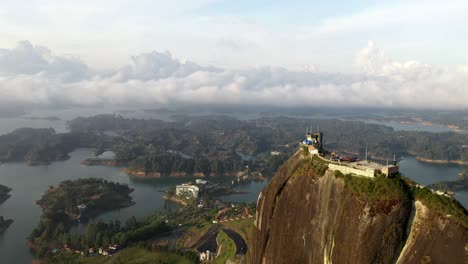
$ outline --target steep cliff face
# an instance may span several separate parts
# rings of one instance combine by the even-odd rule
[[[414,203],[410,195],[391,196],[369,199],[352,190],[342,177],[336,177],[331,171],[326,171],[323,175],[303,168],[304,161],[299,153],[287,161],[260,195],[257,205],[257,214],[248,263],[428,263],[467,263],[467,252],[465,248],[467,241],[467,229],[449,217],[432,212],[420,202]]]
[[[432,211],[419,201],[415,201],[414,213],[414,217],[410,228],[410,232],[405,245],[400,255],[397,263],[401,264],[406,263],[468,263],[468,241],[467,229],[448,218],[440,215]]]

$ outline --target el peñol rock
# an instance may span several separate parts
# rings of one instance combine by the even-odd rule
[[[323,169],[327,164],[314,164],[313,159],[303,157],[299,152],[287,161],[260,195],[257,204],[257,213],[249,254],[249,263],[397,263],[468,263],[468,253],[466,245],[468,241],[467,228],[468,219],[466,210],[453,198],[433,193],[400,176],[388,178],[382,176],[371,179],[348,175]]]

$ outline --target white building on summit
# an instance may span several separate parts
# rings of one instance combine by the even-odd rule
[[[302,142],[302,146],[306,147],[311,155],[319,155],[322,150],[323,144],[323,133],[319,131],[320,132],[314,133],[306,133],[306,139]]]
[[[399,166],[395,164],[383,165],[363,160],[364,161],[359,161],[348,163],[334,164],[332,163],[328,164],[329,169],[333,171],[337,170],[345,174],[353,174],[372,178],[375,177],[376,173],[381,173],[386,176],[391,176],[399,172]]]
[[[378,174],[382,174],[386,176],[392,176],[398,174],[399,170],[399,167],[395,158],[391,164],[383,165],[376,162],[370,161],[367,158],[367,145],[366,148],[366,156],[364,160],[361,160],[355,157],[340,157],[333,153],[329,156],[327,151],[323,148],[323,133],[319,131],[316,133],[306,133],[306,139],[301,142],[300,145],[302,149],[306,149],[311,156],[316,156],[324,161],[328,164],[328,168],[333,171],[339,171],[344,174],[351,174],[373,178]]]

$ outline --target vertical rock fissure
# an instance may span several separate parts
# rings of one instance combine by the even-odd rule
[[[333,225],[330,236],[330,243],[331,243],[328,254],[329,254],[328,259],[330,264],[332,263],[334,249],[335,243],[334,244],[335,238],[335,234],[339,227],[344,209],[343,203],[344,205],[344,203],[341,198],[343,197],[341,195],[340,198],[337,203],[338,207],[337,213],[336,213],[334,218]]]
[[[395,263],[400,263],[401,261],[401,259],[405,252],[407,248],[407,244],[411,234],[411,232],[413,228],[413,224],[415,220],[416,213],[416,209],[415,202],[416,201],[412,200],[411,205],[411,209],[409,217],[407,221],[406,227],[406,231],[403,243],[398,255],[394,257],[396,259]]]
[[[272,207],[271,213],[269,218],[270,222],[271,220],[274,216],[276,204],[279,199],[281,196],[281,194],[288,183],[289,177],[279,188],[275,195],[275,198]],[[268,227],[267,228],[266,233],[266,237],[265,242],[263,246],[262,251],[264,253],[264,257],[266,257],[266,248],[267,248],[269,243],[270,231]]]

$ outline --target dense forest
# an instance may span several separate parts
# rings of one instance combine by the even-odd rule
[[[52,161],[63,160],[69,158],[68,154],[75,149],[81,147],[93,147],[105,144],[107,143],[103,137],[93,133],[67,133],[57,134],[52,128],[46,129],[20,128],[8,134],[0,136],[0,162],[19,161],[28,161],[31,165],[47,163]]]
[[[468,135],[451,132],[441,133],[406,131],[395,131],[389,127],[356,121],[346,121],[335,119],[316,119],[281,117],[268,117],[244,121],[225,116],[204,116],[198,117],[176,116],[172,122],[158,120],[128,119],[115,115],[99,115],[92,117],[75,119],[68,122],[71,132],[58,134],[51,129],[18,129],[11,133],[0,137],[0,161],[27,161],[31,164],[40,164],[68,158],[69,153],[77,148],[88,147],[96,149],[96,155],[110,149],[115,153],[116,163],[146,173],[159,173],[163,175],[179,173],[190,175],[198,172],[207,175],[231,175],[248,166],[269,175],[289,156],[297,150],[298,142],[302,140],[306,130],[321,130],[324,134],[324,146],[328,151],[340,152],[363,157],[367,145],[369,155],[377,159],[392,159],[394,154],[398,156],[412,155],[431,160],[454,161],[468,162]]]
[[[39,253],[39,255],[44,254],[52,248],[62,246],[63,243],[75,243],[68,234],[71,224],[77,221],[84,221],[88,218],[109,210],[125,207],[129,206],[133,204],[129,195],[133,190],[127,186],[117,183],[110,182],[100,179],[90,178],[71,181],[64,181],[58,187],[51,186],[37,203],[40,205],[43,210],[38,226],[32,232],[29,238],[31,248]]]
[[[366,144],[370,154],[378,158],[389,159],[394,155],[416,155],[427,159],[468,161],[468,135],[451,132],[437,133],[410,131],[396,131],[389,127],[356,121],[344,121],[336,119],[313,119],[282,117],[271,117],[245,121],[241,121],[231,117],[217,116],[192,117],[178,116],[175,122],[168,122],[149,120],[126,119],[118,116],[106,115],[87,118],[75,119],[69,123],[77,131],[95,132],[118,131],[133,142],[138,139],[159,149],[171,149],[187,153],[194,156],[205,155],[219,155],[220,150],[237,150],[250,155],[262,155],[274,150],[290,153],[297,148],[297,143],[302,139],[307,128],[313,130],[320,129],[325,135],[324,143],[326,148],[332,151],[344,151],[364,155]],[[95,127],[89,125],[97,122],[101,124]],[[128,128],[140,127],[136,131]]]

